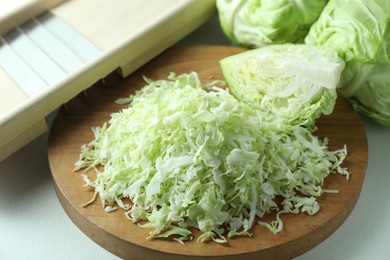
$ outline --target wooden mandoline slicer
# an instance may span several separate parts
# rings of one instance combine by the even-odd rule
[[[112,72],[117,71],[125,77],[208,20],[215,12],[215,0],[38,0],[0,0],[0,94],[2,98],[0,105],[0,161],[47,130],[46,116],[58,107]]]

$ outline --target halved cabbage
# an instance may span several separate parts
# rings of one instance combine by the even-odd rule
[[[248,51],[222,59],[220,63],[224,77],[233,94],[240,100],[251,104],[267,114],[270,121],[278,121],[282,124],[313,126],[316,118],[323,114],[330,114],[333,110],[337,95],[336,87],[339,82],[342,71],[344,67],[344,63],[333,49],[312,46],[301,44],[281,44],[279,45],[271,45]]]

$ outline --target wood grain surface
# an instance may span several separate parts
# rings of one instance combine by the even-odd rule
[[[110,119],[110,113],[119,111],[123,107],[114,103],[117,98],[126,97],[144,85],[142,75],[155,79],[165,79],[170,72],[182,73],[193,71],[198,72],[204,82],[223,78],[218,63],[221,58],[243,51],[241,48],[220,46],[194,46],[170,49],[146,65],[126,79],[111,74],[106,80],[106,85],[96,85],[89,89],[86,95],[80,95],[67,104],[68,109],[61,109],[55,119],[50,133],[48,147],[49,159],[54,185],[59,199],[66,213],[79,228],[94,241],[117,256],[127,259],[195,259],[203,257],[210,257],[217,259],[236,259],[240,256],[250,259],[283,259],[295,257],[309,250],[321,242],[336,230],[350,214],[357,200],[364,181],[368,157],[367,141],[364,129],[359,117],[353,110],[347,101],[342,98],[338,99],[334,113],[330,116],[322,117],[317,124],[319,128],[318,135],[322,137],[327,136],[330,140],[330,149],[341,149],[346,143],[348,150],[348,156],[344,163],[351,173],[349,180],[340,175],[331,175],[325,179],[324,189],[339,189],[339,194],[324,194],[318,199],[321,209],[315,216],[305,214],[293,215],[281,215],[285,227],[277,236],[257,224],[253,229],[253,237],[230,238],[228,244],[223,245],[212,242],[197,243],[196,240],[187,242],[183,245],[169,240],[145,240],[150,230],[140,228],[127,219],[121,210],[106,214],[99,200],[84,209],[81,205],[91,199],[94,192],[91,188],[85,187],[80,172],[73,172],[74,163],[78,160],[81,146],[90,142],[94,138],[90,127],[99,126]],[[264,220],[272,220],[274,216],[267,215]]]

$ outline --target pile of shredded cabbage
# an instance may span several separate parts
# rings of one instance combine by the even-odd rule
[[[316,198],[324,192],[321,187],[327,174],[339,172],[348,176],[348,171],[340,166],[346,155],[346,148],[329,152],[326,139],[321,140],[305,127],[273,124],[269,117],[255,108],[234,98],[227,89],[217,87],[215,83],[201,84],[197,73],[177,75],[171,74],[167,80],[146,80],[147,85],[132,96],[129,107],[111,115],[111,120],[100,127],[93,128],[95,139],[88,145],[83,146],[75,170],[85,169],[84,178],[86,184],[93,187],[108,212],[122,207],[127,217],[142,227],[151,228],[150,238],[172,238],[180,242],[194,238],[192,228],[202,231],[197,241],[213,240],[224,244],[229,236],[251,235],[251,228],[257,223],[277,234],[284,226],[279,214],[306,212],[313,215],[320,209]],[[275,221],[268,223],[261,221],[264,214],[277,212]],[[95,169],[97,179],[93,180],[86,175],[90,169]],[[99,171],[99,165],[105,166]]]

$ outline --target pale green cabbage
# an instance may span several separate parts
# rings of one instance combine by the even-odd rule
[[[222,71],[226,81],[233,94],[241,101],[248,102],[257,107],[266,114],[270,114],[270,120],[284,124],[314,126],[314,122],[320,115],[332,113],[337,95],[336,90],[343,69],[344,63],[333,49],[299,44],[282,44],[278,45],[271,45],[248,51],[220,60]]]
[[[347,97],[356,111],[386,126],[390,126],[390,63],[378,64],[365,64],[357,62],[348,62],[343,72],[338,89],[343,96]]]
[[[390,67],[390,1],[386,0],[348,0],[344,1],[330,0],[317,22],[313,24],[305,40],[306,43],[330,47],[336,50],[341,58],[346,61],[346,67],[342,75],[338,88],[342,94],[350,100],[355,110],[385,125],[390,126],[390,75],[389,71]]]
[[[85,182],[94,188],[107,212],[114,210],[117,206],[124,209],[127,216],[142,227],[151,228],[150,238],[172,237],[178,241],[193,239],[191,228],[198,228],[202,234],[197,240],[202,241],[211,239],[220,243],[227,242],[226,237],[241,235],[251,235],[250,230],[256,222],[276,233],[284,226],[279,214],[306,212],[313,215],[320,209],[316,198],[324,192],[321,187],[325,177],[334,172],[348,175],[348,171],[340,166],[346,155],[346,148],[336,151],[328,151],[327,139],[320,140],[306,127],[296,126],[288,129],[263,119],[264,113],[247,103],[240,102],[226,90],[207,84],[202,84],[196,72],[177,76],[172,74],[168,80],[154,81],[147,79],[147,85],[133,96],[129,107],[111,115],[110,121],[102,126],[93,128],[95,138],[90,144],[83,147],[75,169],[95,169],[97,177],[93,181],[85,174]],[[268,212],[278,212],[275,222],[265,223],[260,220]],[[124,198],[130,198],[131,204],[124,202]],[[281,198],[281,204],[276,203],[277,197]],[[103,164],[104,170],[96,169]]]
[[[296,43],[303,42],[304,38],[307,34],[311,25],[315,22],[325,6],[328,0],[216,0],[217,8],[219,16],[220,24],[225,34],[234,42],[247,47],[257,47],[270,44],[291,42]]]
[[[386,63],[390,61],[390,0],[330,0],[321,14],[319,18],[312,26],[304,42],[310,44],[326,46],[334,49],[338,52],[339,56],[347,62],[351,61],[365,63]]]

